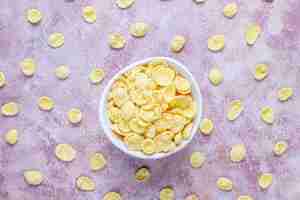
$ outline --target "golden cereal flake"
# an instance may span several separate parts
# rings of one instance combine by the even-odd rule
[[[4,87],[6,84],[6,79],[5,75],[1,70],[0,73],[0,88]]]
[[[217,184],[216,182],[218,188],[223,191],[231,191],[233,188],[233,184],[231,180],[225,177],[220,177],[219,179],[218,177]]]
[[[183,138],[182,133],[177,133],[174,137],[174,142],[176,145],[180,145],[183,140]]]
[[[230,160],[233,162],[239,162],[245,159],[247,151],[245,145],[243,144],[236,144],[232,146],[230,152]]]
[[[243,104],[241,100],[234,100],[229,103],[229,107],[227,113],[227,118],[229,121],[233,121],[237,119],[242,112],[243,112],[244,108]]]
[[[142,150],[145,154],[150,155],[154,154],[156,150],[156,146],[154,141],[152,139],[148,138],[149,139],[144,139],[141,145],[142,146]]]
[[[42,183],[44,179],[44,175],[38,170],[25,170],[23,174],[24,178],[26,183],[33,186],[37,186],[41,184],[42,184]]]
[[[211,119],[207,118],[205,118],[201,121],[200,125],[200,129],[199,127],[201,133],[204,135],[211,135],[212,132],[214,128],[214,125]]]
[[[184,200],[199,200],[199,197],[195,194],[191,194],[187,196],[186,196]]]
[[[142,167],[138,169],[137,169],[135,173],[135,177],[136,181],[141,182],[145,182],[149,180],[151,176],[150,170],[146,167]]]
[[[10,103],[7,103],[3,105],[2,104],[1,111],[2,115],[7,117],[11,117],[16,116],[19,112],[19,105],[17,103],[13,102],[8,102]]]
[[[116,192],[107,192],[104,196],[102,200],[122,200],[122,198],[120,194]]]
[[[171,84],[167,86],[162,89],[162,94],[165,101],[166,102],[168,103],[169,102],[175,97],[176,93],[176,88],[175,84]]]
[[[101,153],[94,153],[94,154],[90,156],[89,161],[89,163],[91,170],[96,171],[103,169],[106,165],[107,162],[103,154]]]
[[[186,125],[182,132],[182,136],[184,140],[186,140],[190,138],[192,129],[193,127],[193,123],[188,123],[190,124]]]
[[[61,66],[56,67],[55,71],[55,75],[58,79],[63,80],[67,79],[68,78],[70,74],[70,70],[68,66],[64,65],[59,65]]]
[[[99,68],[95,68],[90,72],[89,77],[89,79],[92,84],[97,84],[101,83],[101,82],[105,76],[105,73],[103,69],[98,67]]]
[[[212,68],[209,73],[208,77],[211,83],[215,86],[216,86],[222,83],[224,78],[223,74],[221,70],[217,68]]]
[[[286,101],[290,98],[292,97],[293,93],[293,89],[290,87],[282,87],[284,88],[280,88],[278,91],[277,96],[280,102],[281,101]]]
[[[22,61],[20,63],[21,70],[24,75],[28,77],[33,76],[36,70],[36,65],[35,61],[31,58],[27,58]]]
[[[39,109],[46,111],[50,111],[52,110],[54,106],[54,102],[51,98],[46,96],[43,96],[38,99],[38,103]]]
[[[168,67],[159,66],[159,67],[154,68],[152,72],[152,78],[158,85],[163,86],[167,86],[173,83],[173,81],[175,77],[175,71],[172,69]]]
[[[214,36],[209,37],[208,42],[208,49],[213,52],[217,52],[223,50],[225,46],[225,39],[224,35],[218,34],[216,35],[212,35]]]
[[[288,147],[288,143],[286,141],[280,140],[282,141],[278,141],[274,144],[273,149],[273,151],[274,155],[279,156],[280,156],[285,153]]]
[[[76,182],[76,186],[79,190],[84,191],[94,191],[96,189],[96,185],[93,179],[87,176],[79,176],[78,178],[77,176]]]
[[[175,193],[172,187],[168,186],[165,187],[160,190],[160,192],[159,196],[160,200],[174,200],[175,198]]]
[[[261,111],[260,116],[262,120],[263,121],[268,124],[273,124],[274,120],[274,116],[273,109],[271,107],[267,106],[266,106],[262,108]]]
[[[126,40],[124,36],[122,34],[118,33],[110,33],[108,39],[110,41],[108,41],[111,48],[116,49],[120,49],[124,48],[125,44],[126,44]]]
[[[55,155],[59,160],[67,162],[73,161],[76,157],[76,150],[69,144],[58,144],[55,148]]]
[[[171,51],[175,53],[179,53],[184,47],[186,43],[186,38],[184,36],[180,35],[177,35],[173,37],[171,41],[170,46]]]
[[[245,38],[248,45],[254,45],[254,44],[260,35],[261,33],[261,29],[260,25],[256,24],[252,24],[248,26],[245,33]]]
[[[223,9],[223,13],[225,17],[231,18],[235,16],[238,10],[238,7],[236,3],[234,2],[227,4]]]
[[[260,188],[264,190],[265,189],[269,188],[271,185],[273,181],[273,175],[270,173],[263,173],[259,176],[258,180],[258,184],[260,187]]]
[[[8,144],[13,145],[17,143],[18,141],[18,131],[16,129],[12,129],[8,131],[4,136],[5,142]]]
[[[120,109],[116,107],[112,106],[114,107],[109,107],[108,109],[108,113],[107,113],[110,120],[114,123],[120,123],[122,119],[122,113]]]
[[[41,21],[43,16],[42,15],[41,11],[40,11],[37,9],[28,9],[26,15],[27,21],[32,24],[36,24],[40,22]]]
[[[142,136],[134,133],[129,135],[124,138],[124,141],[127,146],[129,150],[138,151],[142,150],[142,143],[144,139]]]
[[[135,0],[116,0],[116,4],[119,8],[124,9],[129,8],[130,7],[134,4]]]
[[[149,28],[148,24],[147,24],[143,22],[137,22],[135,23],[130,25],[129,30],[130,34],[135,37],[139,38],[140,37],[144,37],[147,33],[149,29]]]
[[[255,79],[259,81],[265,79],[268,75],[269,68],[267,64],[261,63],[259,64],[257,64],[255,68],[254,77]]]
[[[198,168],[202,167],[203,163],[204,164],[206,157],[202,152],[193,152],[190,157],[190,163],[193,168]]]
[[[145,137],[148,138],[152,138],[153,139],[156,135],[156,129],[154,125],[151,125],[147,130],[145,134]]]
[[[178,93],[183,94],[181,93],[185,94],[187,90],[189,93],[191,90],[191,85],[189,81],[185,78],[184,78],[181,76],[176,76],[175,79],[174,84],[175,82],[176,89]]]
[[[254,200],[251,196],[247,195],[243,195],[239,196],[237,200]]]
[[[76,124],[80,123],[82,119],[82,115],[81,111],[77,108],[73,108],[69,110],[67,114],[68,119],[70,123],[75,124]]]
[[[56,32],[54,33],[53,33],[49,36],[48,41],[48,45],[53,48],[58,48],[62,46],[63,46],[64,42],[64,35],[62,33]]]
[[[192,100],[191,96],[179,95],[177,96],[176,96],[170,101],[168,105],[171,107],[169,108],[175,108],[186,109],[192,104]]]
[[[143,134],[145,132],[145,128],[139,124],[137,119],[135,118],[134,118],[130,120],[129,123],[129,128],[134,132],[139,134]]]
[[[122,118],[126,120],[129,120],[135,117],[138,112],[138,109],[132,101],[128,101],[121,106]]]
[[[92,23],[96,22],[97,17],[95,8],[92,6],[87,6],[83,8],[82,11],[82,16],[84,20],[88,23]]]

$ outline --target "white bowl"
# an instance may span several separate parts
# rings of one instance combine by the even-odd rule
[[[99,110],[99,115],[100,123],[106,135],[113,144],[122,151],[128,155],[138,158],[143,159],[158,159],[166,157],[176,153],[183,149],[187,144],[191,142],[199,126],[202,114],[202,96],[198,84],[191,73],[187,68],[187,67],[182,64],[176,60],[168,57],[151,57],[133,63],[127,66],[121,70],[109,81],[104,90],[100,99]],[[168,62],[187,79],[191,82],[192,95],[197,105],[197,113],[195,118],[193,122],[193,127],[189,139],[183,141],[174,151],[166,153],[158,153],[151,155],[146,155],[141,152],[137,151],[132,151],[127,148],[123,141],[114,136],[111,128],[111,124],[106,112],[107,98],[109,92],[113,83],[123,74],[127,71],[141,64],[149,62],[154,59],[164,59]]]

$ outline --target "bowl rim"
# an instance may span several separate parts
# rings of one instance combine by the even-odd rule
[[[167,157],[176,153],[180,151],[186,147],[192,140],[197,131],[198,127],[199,127],[202,116],[202,95],[197,82],[192,74],[185,65],[178,61],[174,59],[169,57],[156,56],[154,57],[149,57],[132,63],[123,68],[116,73],[109,81],[105,87],[100,97],[99,108],[98,112],[100,124],[105,134],[113,145],[126,154],[136,158],[143,159],[155,160]],[[146,155],[139,151],[130,151],[122,141],[118,139],[112,134],[111,125],[106,112],[107,98],[109,92],[113,83],[123,74],[129,70],[137,66],[148,62],[155,59],[163,59],[170,63],[176,70],[187,79],[191,82],[192,90],[192,95],[196,102],[197,106],[197,113],[195,118],[193,122],[193,126],[190,137],[186,140],[185,140],[173,151],[165,153],[157,153],[150,155]]]

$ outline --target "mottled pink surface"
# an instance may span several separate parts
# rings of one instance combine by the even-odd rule
[[[17,117],[11,118],[0,117],[0,132],[1,138],[8,129],[17,128],[20,134],[19,143],[14,146],[10,146],[0,139],[0,200],[30,200],[34,199],[47,200],[100,200],[107,191],[120,191],[124,200],[155,200],[159,198],[159,190],[167,184],[175,188],[176,199],[180,200],[193,191],[198,194],[201,200],[227,200],[236,199],[239,194],[251,194],[255,200],[298,200],[300,196],[300,64],[300,0],[277,0],[268,3],[261,0],[242,1],[237,0],[239,11],[236,17],[230,20],[222,16],[222,8],[229,0],[208,0],[203,4],[197,5],[191,0],[138,0],[129,10],[121,10],[116,7],[113,0],[0,0],[0,70],[6,74],[8,85],[0,90],[0,104],[10,101],[15,101],[21,104],[21,112]],[[104,135],[98,122],[97,111],[99,97],[103,88],[111,76],[128,64],[147,57],[156,55],[173,57],[187,65],[197,79],[203,94],[204,102],[204,116],[211,118],[215,123],[215,129],[212,137],[205,137],[199,134],[188,147],[178,154],[159,161],[146,161],[130,158],[114,147]],[[59,143],[72,143],[78,152],[76,160],[66,164],[57,160],[54,155],[54,146]],[[261,23],[263,31],[261,36],[253,47],[246,46],[244,39],[245,26],[253,22]],[[88,166],[88,156],[97,150],[104,153],[109,163],[105,171],[91,172]],[[241,116],[231,124],[225,117],[225,110],[230,101],[238,98],[244,101],[245,109]],[[30,187],[24,182],[22,174],[25,169],[40,169],[45,174],[45,181],[40,187]],[[246,144],[248,152],[246,160],[238,164],[229,162],[228,153],[231,145],[242,142]],[[143,21],[151,24],[151,30],[145,38],[135,39],[128,34],[128,25],[137,21]],[[211,35],[220,33],[226,36],[226,47],[222,53],[212,53],[207,50],[207,38]],[[121,51],[111,50],[107,44],[107,35],[111,32],[122,32],[128,40],[127,46]],[[17,63],[26,57],[33,57],[38,63],[37,73],[31,78],[24,78]],[[75,187],[75,178],[80,175],[89,175],[96,181],[97,187],[96,192],[80,192]],[[168,43],[175,34],[185,35],[188,41],[184,51],[178,55],[169,52]],[[36,27],[26,22],[24,15],[26,8],[37,7],[45,14],[42,23]],[[94,65],[103,66],[107,73],[105,80],[101,85],[91,85],[88,80],[88,74]],[[216,64],[224,71],[224,83],[217,87],[212,87],[207,78],[208,71]],[[252,74],[255,64],[263,61],[270,65],[270,74],[263,82],[256,82]],[[261,171],[274,173],[274,183],[267,191],[260,191],[256,181],[256,177]],[[201,151],[207,153],[207,161],[201,169],[192,169],[189,164],[189,156],[192,151]],[[81,8],[86,5],[93,5],[97,10],[97,23],[88,25],[81,19]],[[83,120],[80,126],[71,126],[66,119],[66,112],[73,107],[79,107],[83,112]],[[134,179],[134,170],[143,165],[151,167],[152,179],[146,183],[137,183]],[[65,45],[58,49],[50,49],[47,44],[47,38],[51,32],[62,32],[65,36]],[[266,105],[272,106],[275,113],[275,122],[272,126],[264,124],[259,117],[260,108]],[[220,192],[215,185],[216,179],[220,176],[227,176],[233,180],[235,187],[234,192]],[[41,112],[37,106],[37,98],[43,95],[50,96],[55,100],[55,108],[50,112]],[[277,139],[286,139],[289,144],[288,153],[280,157],[273,157],[272,146]],[[280,103],[276,97],[277,89],[284,86],[288,86],[294,88],[294,96],[288,102]],[[71,70],[70,78],[65,81],[58,81],[53,73],[56,66],[61,64],[69,65]]]

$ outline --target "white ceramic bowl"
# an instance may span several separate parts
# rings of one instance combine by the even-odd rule
[[[133,63],[127,66],[118,72],[108,83],[104,90],[100,99],[99,110],[99,115],[100,123],[106,135],[113,144],[122,151],[128,155],[138,158],[143,159],[158,159],[166,157],[176,153],[183,149],[187,144],[191,142],[199,126],[202,114],[202,96],[198,84],[191,73],[189,71],[186,66],[182,64],[174,59],[167,57],[151,57]],[[168,62],[182,75],[191,82],[192,95],[197,104],[197,113],[195,118],[193,122],[193,127],[191,133],[191,135],[189,139],[183,141],[174,151],[166,153],[158,153],[151,155],[146,155],[141,152],[137,151],[132,151],[127,148],[123,141],[114,136],[111,129],[111,124],[106,111],[107,97],[112,85],[122,74],[138,65],[149,62],[154,59],[164,59]]]

